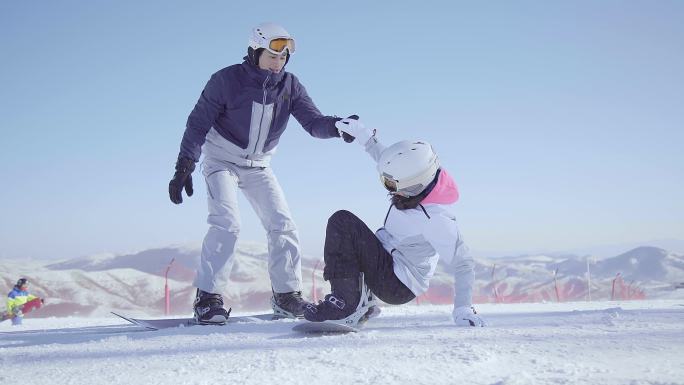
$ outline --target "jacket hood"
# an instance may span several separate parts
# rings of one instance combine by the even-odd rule
[[[441,168],[437,183],[432,190],[421,202],[421,204],[435,203],[438,204],[452,204],[459,200],[459,196],[458,187],[453,179],[444,168]]]

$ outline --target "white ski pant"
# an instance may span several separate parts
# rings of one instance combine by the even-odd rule
[[[210,226],[203,242],[200,264],[194,286],[209,293],[223,293],[229,284],[229,278],[235,258],[236,246],[240,229],[240,220],[237,197],[237,188],[241,190],[260,219],[267,234],[269,259],[268,268],[272,287],[275,292],[281,293],[301,290],[301,257],[298,235],[282,190],[270,167],[247,167],[209,157],[204,158],[202,170],[207,185],[208,205],[209,215],[207,221]]]

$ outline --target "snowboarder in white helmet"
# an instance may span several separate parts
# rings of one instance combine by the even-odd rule
[[[318,138],[341,137],[334,123],[341,118],[323,115],[317,108],[296,76],[284,70],[285,66],[295,51],[295,40],[283,27],[273,23],[263,23],[253,28],[249,37],[246,57],[243,63],[230,66],[213,74],[188,118],[175,168],[175,173],[169,184],[169,197],[174,204],[181,204],[183,189],[189,197],[193,194],[192,171],[203,154],[202,172],[206,182],[208,197],[208,231],[203,242],[200,263],[194,285],[197,289],[194,311],[196,322],[203,324],[221,324],[226,322],[230,311],[225,309],[221,293],[226,290],[234,261],[240,225],[237,197],[238,188],[242,191],[259,217],[267,233],[269,256],[269,272],[273,294],[271,304],[276,315],[300,318],[307,303],[302,297],[301,256],[297,230],[281,188],[270,166],[270,160],[287,125],[291,114],[311,136]]]
[[[440,167],[439,160],[432,147],[429,143],[420,141],[402,141],[394,144],[382,152],[377,167],[381,181],[386,189],[394,196],[407,198],[395,203],[405,204],[406,199],[420,195],[435,179]]]
[[[286,64],[291,54],[295,53],[295,41],[287,31],[281,26],[277,24],[268,22],[269,23],[263,23],[253,28],[249,41],[248,54],[249,59],[254,63],[258,63],[260,55],[267,51],[274,55],[280,55],[286,52]]]
[[[403,304],[426,292],[439,261],[443,263],[454,275],[454,308],[452,313],[455,323],[460,326],[485,326],[484,322],[472,308],[473,262],[457,225],[453,207],[459,196],[455,182],[441,164],[432,146],[424,141],[401,141],[386,148],[378,141],[375,130],[368,129],[360,121],[346,118],[336,124],[339,130],[354,137],[376,161],[381,183],[391,196],[391,204],[385,216],[384,226],[374,233],[360,219],[350,212],[342,210],[335,213],[328,219],[324,252],[324,279],[330,282],[331,292],[319,304],[307,306],[304,316],[308,321],[340,323],[347,325],[357,325],[378,313],[375,296],[388,304]]]

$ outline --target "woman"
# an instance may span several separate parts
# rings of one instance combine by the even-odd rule
[[[373,294],[388,304],[403,304],[426,292],[439,260],[454,274],[454,307],[452,315],[458,326],[484,326],[484,322],[472,308],[473,262],[463,241],[457,225],[453,206],[459,196],[456,184],[440,163],[430,144],[420,141],[403,141],[386,148],[375,138],[375,131],[352,119],[344,119],[336,124],[339,130],[354,137],[374,159],[383,184],[391,196],[391,205],[385,217],[384,226],[374,233],[355,215],[347,211],[338,211],[330,217],[326,230],[324,279],[330,281],[331,291],[320,304],[308,306],[303,315],[307,320],[317,322],[330,321],[354,325],[375,313]]]

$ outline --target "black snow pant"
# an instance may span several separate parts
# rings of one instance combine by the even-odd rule
[[[393,258],[385,249],[380,241],[364,222],[349,211],[341,210],[334,213],[328,220],[324,250],[324,277],[326,281],[341,278],[357,278],[362,271],[365,278],[365,282],[373,294],[385,303],[397,305],[409,302],[416,297],[396,276],[393,269]]]

